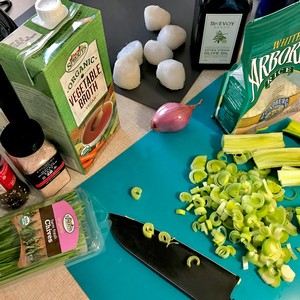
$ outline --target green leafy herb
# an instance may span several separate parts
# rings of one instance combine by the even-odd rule
[[[42,204],[38,205],[33,208],[23,210],[23,214],[26,215],[32,216],[33,212],[41,207],[63,200],[67,201],[73,208],[80,223],[79,226],[79,239],[76,249],[56,255],[45,259],[44,255],[40,254],[39,250],[43,247],[38,244],[40,237],[35,234],[40,230],[36,228],[34,222],[22,227],[20,237],[16,228],[12,222],[12,217],[20,214],[20,212],[16,212],[0,218],[0,285],[17,278],[30,273],[36,270],[42,269],[71,259],[87,251],[87,247],[88,229],[85,212],[85,205],[81,197],[81,193],[76,190],[68,194],[58,197]],[[27,256],[32,263],[26,267],[18,267],[21,245],[22,242],[25,247]]]

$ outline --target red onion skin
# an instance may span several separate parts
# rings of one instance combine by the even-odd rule
[[[201,99],[197,104],[193,105],[181,104],[183,103],[170,102],[163,104],[154,114],[151,120],[151,128],[158,132],[176,132],[181,130],[186,127],[190,120],[192,113],[196,106],[202,103]]]

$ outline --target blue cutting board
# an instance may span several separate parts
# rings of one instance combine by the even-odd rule
[[[215,101],[222,80],[222,76],[214,82],[190,102],[196,104],[202,97],[204,101],[201,106],[197,107],[189,124],[184,130],[176,133],[162,133],[150,132],[109,164],[81,185],[81,187],[94,195],[108,212],[129,216],[141,222],[152,222],[158,230],[165,230],[177,239],[193,248],[242,278],[240,285],[236,286],[231,298],[235,300],[284,299],[291,300],[300,299],[300,260],[291,261],[290,266],[295,270],[297,275],[293,283],[283,283],[276,289],[265,284],[256,273],[256,269],[251,265],[248,271],[242,270],[241,251],[238,251],[237,256],[224,259],[217,257],[214,253],[214,247],[209,237],[200,232],[194,233],[190,227],[195,218],[190,213],[184,216],[175,214],[175,209],[184,207],[178,199],[178,194],[182,191],[188,191],[192,186],[188,180],[189,166],[194,156],[206,154],[210,158],[214,158],[220,149],[222,132],[215,120],[211,118],[214,110]],[[187,296],[128,253],[119,245],[109,232],[106,238],[104,251],[97,256],[67,268],[90,299],[138,299],[175,300],[188,299]],[[129,194],[131,186],[140,186],[143,190],[142,198],[138,201],[133,200]],[[296,247],[300,247],[300,237],[290,238],[290,242]],[[300,206],[300,202],[298,198],[292,202],[285,202],[289,206]],[[287,146],[299,146],[296,142],[286,137]]]

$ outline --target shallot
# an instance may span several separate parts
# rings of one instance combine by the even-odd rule
[[[154,114],[151,120],[151,128],[158,132],[176,132],[181,130],[186,127],[190,120],[193,111],[197,106],[201,104],[203,100],[201,99],[197,104],[191,105],[173,102],[169,102],[162,105],[158,109]]]

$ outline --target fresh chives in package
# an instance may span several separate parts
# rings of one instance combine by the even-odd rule
[[[88,258],[101,252],[103,248],[104,244],[102,232],[105,228],[107,219],[107,214],[100,204],[82,189],[77,189],[69,193],[49,200],[41,204],[17,211],[0,218],[0,285],[1,285],[36,271],[58,264],[65,264],[69,265]]]
[[[261,129],[272,125],[288,117],[292,118],[294,114],[300,111],[300,21],[299,17],[300,13],[300,3],[298,2],[283,9],[264,17],[252,20],[247,25],[245,30],[244,43],[240,63],[235,65],[226,73],[218,96],[215,113],[215,117],[222,127],[228,133],[254,133]]]

